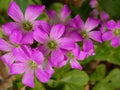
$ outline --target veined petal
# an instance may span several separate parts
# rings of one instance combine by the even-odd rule
[[[75,43],[75,47],[72,51],[72,52],[77,58],[79,55],[80,51],[80,47],[76,44]]]
[[[27,69],[24,74],[23,78],[22,79],[22,83],[26,85],[27,86],[32,87],[30,88],[34,88],[34,71],[29,69]]]
[[[111,41],[111,45],[116,48],[120,45],[120,39],[117,37],[113,37]]]
[[[14,32],[11,32],[11,34],[9,38],[12,43],[16,44],[20,44],[20,42],[22,38],[22,32],[19,30],[14,30]]]
[[[88,18],[85,24],[85,27],[84,27],[87,32],[88,32],[97,27],[99,23],[99,20],[92,18]]]
[[[57,24],[55,25],[51,28],[50,37],[51,38],[57,39],[61,37],[63,34],[65,30],[65,26],[61,24]]]
[[[33,50],[31,58],[32,56],[32,58],[38,65],[42,63],[43,62],[44,58],[43,54],[38,50],[34,49],[36,50]]]
[[[63,21],[65,21],[66,18],[70,15],[71,11],[68,7],[67,5],[64,5],[61,11],[60,15],[60,19]]]
[[[3,31],[8,35],[9,35],[13,32],[15,32],[13,31],[19,28],[20,28],[18,24],[19,23],[13,22],[9,22],[3,25],[2,26]]]
[[[24,19],[23,14],[20,8],[16,2],[11,2],[8,10],[8,15],[17,22],[22,22]]]
[[[64,37],[65,38],[60,38],[58,41],[59,44],[58,44],[60,48],[64,49],[71,50],[75,47],[75,42],[72,38],[68,38]]]
[[[38,68],[35,72],[35,74],[39,81],[44,82],[42,83],[48,82],[49,78],[50,80],[49,74],[40,68]]]
[[[103,33],[102,37],[103,41],[107,41],[112,39],[113,38],[113,34],[112,31],[108,31],[104,33]]]
[[[102,33],[99,31],[93,31],[89,32],[89,37],[94,40],[98,42],[102,43]]]
[[[50,26],[48,22],[41,20],[36,20],[34,23],[34,27],[36,27],[40,28],[46,32],[48,35],[50,32]],[[37,28],[34,28],[34,32],[36,29]]]
[[[15,60],[15,58],[11,52],[6,54],[5,53],[2,57],[1,55],[1,60],[5,62],[3,63],[6,63],[10,68],[11,66]]]
[[[109,20],[111,21],[108,21],[106,25],[108,29],[113,30],[115,29],[117,24],[116,23],[114,20]]]
[[[24,44],[32,44],[33,42],[33,32],[31,31],[32,32],[27,32],[23,33],[21,43]]]
[[[11,74],[21,74],[25,72],[26,64],[24,63],[16,63],[12,65],[11,64],[10,73]]]
[[[82,66],[77,62],[79,61],[77,61],[73,59],[74,60],[70,60],[70,62],[71,68],[76,69],[82,70]]]
[[[35,40],[43,44],[44,43],[48,40],[48,34],[45,32],[40,28],[36,27],[35,31],[33,32],[33,36]]]
[[[45,8],[45,6],[41,5],[29,5],[26,10],[25,13],[25,19],[29,21],[33,21],[42,13]]]
[[[55,68],[62,67],[63,63],[65,60],[65,58],[60,49],[59,49],[52,51],[50,61],[52,66],[57,67]],[[62,64],[62,65],[61,66],[61,64]]]
[[[5,51],[11,51],[13,47],[13,46],[8,43],[3,39],[0,38],[0,50]]]

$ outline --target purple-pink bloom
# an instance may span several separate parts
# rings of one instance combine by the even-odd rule
[[[36,76],[38,80],[44,83],[44,82],[48,82],[48,81],[54,72],[54,71],[50,65],[51,64],[46,64],[45,59],[43,55],[40,51],[36,49],[32,49],[28,46],[22,46],[24,47],[14,49],[14,51],[13,51],[16,58],[16,62],[11,66],[10,71],[11,74],[22,74],[24,73],[22,80],[22,83],[32,88],[34,88],[34,75]]]
[[[98,29],[94,29],[99,25],[99,20],[91,18],[88,18],[86,22],[84,23],[80,16],[78,15],[76,15],[74,19],[73,17],[72,25],[74,29],[70,36],[74,37],[76,40],[77,41],[83,41],[83,48],[86,52],[90,52],[88,51],[93,52],[94,50],[94,45],[92,41],[93,40],[97,41],[98,42],[102,43],[101,37],[102,39],[101,33]]]
[[[76,69],[80,69],[81,71],[82,67],[79,63],[78,60],[84,60],[86,58],[87,54],[86,52],[82,51],[80,51],[80,49],[78,45],[76,44],[74,49],[68,52],[67,55],[67,60],[68,58],[67,62],[70,61],[71,68]]]
[[[29,5],[26,9],[25,14],[24,16],[20,8],[16,2],[11,2],[8,10],[8,15],[16,22],[9,22],[6,24],[2,25],[2,27],[5,33],[10,36],[11,40],[15,41],[13,42],[18,42],[24,44],[32,44],[34,39],[33,36],[33,32],[35,31],[35,27],[38,26],[39,26],[43,28],[49,28],[49,26],[47,22],[45,21],[35,20],[43,11],[45,8],[45,6],[41,5]],[[48,30],[47,32],[49,32]]]
[[[35,40],[41,43],[41,46],[38,48],[47,56],[51,55],[50,56],[50,60],[51,64],[55,67],[61,67],[65,64],[64,61],[65,61],[64,50],[72,50],[75,46],[75,41],[71,38],[67,37],[63,37],[63,35],[65,31],[65,26],[61,24],[56,24],[54,25],[53,25],[51,29],[49,34],[45,33],[42,29],[38,28],[36,28],[35,34],[36,34],[34,38],[35,38]]]
[[[70,16],[71,11],[68,7],[67,5],[64,5],[60,12],[60,15],[58,15],[56,11],[52,10],[48,10],[47,12],[48,18],[49,16],[50,22],[51,24],[60,23],[64,24],[68,23],[69,19],[68,21],[68,17]]]
[[[104,33],[102,37],[104,41],[112,40],[111,41],[111,45],[114,47],[118,47],[120,44],[120,19],[117,23],[113,20],[109,20],[111,21],[108,21],[106,27],[107,25],[108,30]]]

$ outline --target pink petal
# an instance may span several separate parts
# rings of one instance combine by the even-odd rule
[[[36,27],[37,25],[37,27],[42,29],[43,30],[48,34],[50,33],[50,26],[48,22],[41,20],[38,21],[37,19],[34,23],[34,27]],[[35,31],[35,28],[34,29]]]
[[[78,59],[81,60],[83,60],[87,57],[87,53],[83,51],[80,51]]]
[[[85,30],[89,32],[90,31],[98,26],[99,22],[99,20],[92,18],[88,18],[85,24]]]
[[[50,52],[50,50],[45,46],[47,45],[42,45],[37,48],[45,55],[43,56],[47,56]]]
[[[109,15],[105,12],[103,12],[105,11],[101,12],[100,16],[102,20],[106,20],[109,19]]]
[[[21,74],[25,72],[26,64],[24,63],[16,63],[12,65],[11,64],[10,74]]]
[[[112,37],[111,44],[112,46],[116,48],[120,45],[120,39],[118,37],[114,37],[113,39]]]
[[[51,28],[50,37],[51,38],[57,39],[61,37],[63,34],[65,30],[65,26],[61,24],[57,24],[55,25]]]
[[[44,82],[42,83],[48,82],[48,81],[50,78],[48,73],[43,70],[39,68],[35,71],[35,74],[39,81]]]
[[[75,41],[71,38],[62,38],[58,40],[58,43],[60,44],[58,44],[60,48],[64,49],[71,50],[75,47]]]
[[[2,28],[4,32],[8,35],[10,35],[13,31],[14,33],[14,29],[16,29],[20,28],[18,24],[14,22],[9,22],[6,24],[2,25]]]
[[[111,21],[108,21],[106,25],[108,29],[113,30],[114,30],[116,26],[116,22],[113,20],[109,20]]]
[[[52,65],[53,66],[57,68],[62,67],[63,64],[61,63],[63,63],[65,59],[63,54],[60,49],[59,49],[52,51],[51,56],[51,57],[50,61]]]
[[[87,39],[83,41],[83,51],[88,52],[89,52],[89,51],[94,49],[94,45],[92,41],[89,39]]]
[[[5,51],[11,51],[13,47],[13,46],[8,43],[3,39],[0,38],[0,50]]]
[[[32,87],[30,88],[34,88],[34,71],[32,70],[28,70],[30,69],[26,70],[22,79],[22,83],[26,85],[27,86]]]
[[[117,25],[116,29],[117,28],[120,29],[120,20],[118,20]]]
[[[41,29],[37,27],[36,26],[35,32],[34,30],[33,36],[35,40],[41,43],[45,43],[48,39],[48,34]]]
[[[42,63],[44,59],[44,57],[42,53],[38,50],[33,50],[32,55],[33,56],[31,56],[34,61],[37,62],[38,65]]]
[[[20,42],[22,38],[22,32],[19,30],[14,30],[14,32],[11,32],[11,34],[9,38],[12,43],[16,44],[20,44]]]
[[[68,7],[67,5],[64,5],[61,11],[60,15],[60,19],[63,21],[65,21],[66,18],[70,15],[71,11]]]
[[[96,8],[98,5],[98,4],[97,0],[90,0],[90,5],[92,8]]]
[[[108,31],[104,33],[103,33],[102,37],[103,41],[107,41],[112,39],[113,35],[112,31]]]
[[[33,32],[31,31],[32,32],[27,32],[23,33],[21,43],[24,44],[32,44],[34,39],[33,38]]]
[[[99,31],[93,31],[89,32],[89,37],[94,40],[98,42],[102,43],[102,33]]]
[[[80,51],[80,47],[76,44],[75,43],[75,47],[72,51],[72,52],[77,58],[79,55]]]
[[[74,60],[70,60],[70,62],[71,68],[76,69],[82,70],[82,66],[77,62],[79,61],[77,61],[73,59]]]
[[[24,19],[23,14],[20,8],[16,2],[11,2],[8,10],[8,15],[17,22],[22,22]]]
[[[11,52],[9,53],[7,53],[2,56],[1,55],[1,60],[3,60],[10,68],[11,66],[15,60],[15,58]]]
[[[42,13],[45,8],[45,6],[35,5],[29,5],[26,10],[25,13],[25,19],[29,21],[33,21]]]

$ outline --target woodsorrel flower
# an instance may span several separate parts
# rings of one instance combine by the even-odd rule
[[[109,20],[111,21],[108,21],[106,26],[108,29],[105,33],[104,32],[102,37],[104,41],[112,40],[111,41],[111,45],[114,47],[118,47],[120,44],[120,19],[117,23],[113,20]]]
[[[67,55],[67,60],[68,58],[67,62],[71,61],[70,62],[71,68],[76,69],[80,69],[81,71],[82,67],[79,63],[78,60],[84,60],[86,58],[87,54],[86,52],[80,51],[80,49],[78,45],[76,44],[74,49],[68,52]]]
[[[14,20],[16,21],[14,22],[10,22],[6,24],[5,23],[2,27],[5,33],[10,36],[11,39],[18,42],[18,41],[23,44],[32,44],[33,42],[33,33],[35,30],[35,26],[39,26],[43,28],[49,28],[49,26],[47,22],[46,21],[36,20],[35,20],[43,11],[45,7],[46,6],[40,5],[29,5],[26,9],[25,14],[24,16],[20,8],[17,4],[16,2],[11,2],[8,10],[8,15]],[[19,37],[19,39],[17,38],[15,37]],[[48,32],[47,30],[46,32]]]
[[[57,25],[53,25],[50,31],[50,34],[45,33],[42,29],[38,28],[36,28],[35,35],[35,37],[34,37],[36,41],[40,42],[42,44],[39,48],[46,56],[49,55],[50,55],[50,61],[54,67],[60,67],[64,64],[63,62],[65,61],[64,52],[63,54],[64,50],[71,50],[73,49],[75,45],[75,41],[71,38],[67,37],[63,37],[63,33],[65,32],[65,26],[61,24],[55,24]]]
[[[34,75],[36,76],[38,80],[44,83],[44,82],[48,82],[48,81],[54,72],[54,71],[50,65],[45,65],[44,63],[44,59],[45,59],[43,55],[40,51],[36,49],[32,49],[28,46],[24,46],[21,48],[17,48],[13,50],[15,51],[13,51],[16,58],[16,62],[11,66],[10,73],[13,74],[22,74],[24,73],[22,80],[22,83],[28,86],[33,88],[34,86]]]
[[[65,4],[61,10],[60,15],[58,15],[56,11],[52,10],[48,10],[47,13],[48,16],[50,20],[51,25],[52,24],[60,23],[64,24],[68,23],[69,19],[68,21],[68,17],[70,16],[71,11],[68,7],[67,4],[66,6]]]
[[[99,24],[99,20],[91,18],[88,18],[86,22],[84,23],[80,16],[78,15],[76,15],[74,19],[73,17],[72,25],[74,29],[70,36],[75,38],[77,42],[78,41],[83,41],[83,50],[87,52],[89,52],[90,55],[90,52],[94,51],[94,45],[92,41],[93,40],[97,41],[98,42],[102,43],[101,36],[101,32],[100,31],[95,29],[98,25]]]

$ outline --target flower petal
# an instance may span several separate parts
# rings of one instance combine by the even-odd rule
[[[59,44],[58,44],[60,48],[68,50],[72,50],[75,46],[75,41],[71,38],[67,38],[63,37],[65,38],[60,38],[58,41]]]
[[[50,52],[50,50],[45,46],[47,45],[42,45],[37,48],[45,55],[43,56],[47,56]]]
[[[22,38],[22,32],[19,30],[13,30],[15,31],[11,33],[9,38],[12,43],[16,44],[20,44],[20,42]]]
[[[72,52],[77,58],[79,56],[80,50],[79,46],[76,44],[75,43],[75,47],[72,51]]]
[[[76,69],[82,70],[82,66],[77,62],[79,61],[77,61],[73,59],[74,60],[70,60],[70,62],[71,68]]]
[[[80,51],[79,55],[78,60],[83,60],[87,57],[87,53],[83,51]]]
[[[12,65],[11,64],[10,73],[11,74],[21,74],[25,72],[26,64],[24,63],[16,63]]]
[[[0,50],[5,51],[11,51],[13,47],[13,46],[8,43],[3,39],[0,38]]]
[[[17,22],[22,22],[24,19],[23,14],[20,8],[16,2],[11,2],[8,10],[8,15]]]
[[[50,61],[52,66],[56,67],[57,68],[64,66],[63,65],[64,60],[65,62],[65,58],[63,54],[60,49],[58,49],[53,51],[52,50]]]
[[[68,7],[67,5],[64,5],[61,11],[60,15],[60,19],[63,21],[65,21],[66,18],[70,15],[71,11]]]
[[[44,59],[44,57],[42,53],[38,50],[34,49],[32,53],[32,57],[31,55],[32,58],[38,65],[42,63]]]
[[[51,28],[50,37],[51,38],[57,39],[61,37],[63,34],[65,30],[65,26],[61,24],[57,24],[55,25]]]
[[[99,23],[99,20],[92,18],[88,18],[85,24],[85,30],[88,32],[97,27]]]
[[[35,72],[35,74],[39,81],[44,82],[42,83],[48,82],[49,78],[50,80],[49,74],[40,68],[38,68]]]
[[[27,86],[32,87],[30,88],[34,88],[34,70],[27,69],[29,70],[26,70],[22,79],[22,83],[26,85]]]
[[[117,24],[116,23],[114,20],[109,20],[111,21],[108,21],[106,25],[108,29],[113,30],[115,29]]]
[[[11,66],[15,60],[15,58],[11,52],[6,54],[5,53],[2,57],[1,55],[1,60],[3,60],[10,68]]]
[[[89,37],[94,40],[98,42],[102,43],[102,33],[99,31],[93,31],[89,32]]]
[[[103,33],[102,37],[103,41],[107,41],[112,39],[113,35],[112,31],[108,31],[104,33]]]
[[[45,6],[41,5],[29,5],[26,10],[25,13],[25,19],[29,21],[33,21],[42,13],[45,8]]]
[[[37,27],[36,26],[36,30],[33,32],[33,36],[35,40],[43,44],[44,43],[48,40],[48,34],[41,29]]]
[[[50,26],[48,22],[41,20],[38,21],[37,19],[34,23],[34,27],[38,26],[37,27],[42,29],[43,30],[48,34],[50,33]],[[34,29],[35,32],[35,28]]]
[[[109,19],[109,16],[106,12],[102,11],[100,15],[100,16],[102,20],[106,20]]]
[[[3,25],[2,26],[3,31],[8,35],[10,35],[13,31],[14,33],[14,28],[15,30],[19,28],[20,28],[18,24],[14,22],[9,22]]]
[[[32,44],[33,42],[33,32],[31,31],[32,32],[27,32],[23,33],[21,43],[24,44]]]
[[[120,39],[118,37],[114,37],[113,39],[112,37],[111,44],[112,46],[116,48],[120,45]]]

